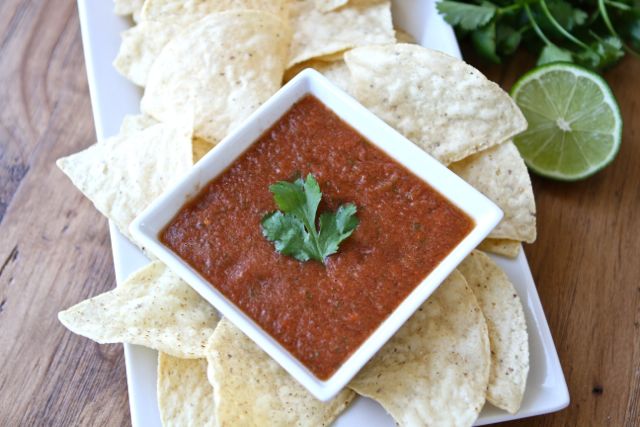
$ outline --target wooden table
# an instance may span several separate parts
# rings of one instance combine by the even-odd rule
[[[2,0],[0,6],[0,206],[0,425],[126,425],[130,423],[123,352],[120,345],[99,345],[66,331],[56,319],[57,312],[79,301],[112,288],[115,284],[107,223],[55,167],[55,159],[90,145],[95,139],[76,8],[74,1]],[[583,182],[566,184],[533,178],[538,207],[539,239],[526,250],[570,388],[572,403],[565,411],[509,424],[524,426],[640,426],[640,136],[640,60],[630,57],[606,75],[620,103],[625,122],[623,146],[614,164],[598,175]],[[493,79],[508,87],[527,65],[485,69]]]

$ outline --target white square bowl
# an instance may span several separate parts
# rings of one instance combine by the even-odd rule
[[[190,172],[146,209],[130,226],[132,236],[184,280],[257,344],[318,399],[325,401],[335,396],[435,290],[467,255],[483,240],[502,218],[502,211],[487,198],[397,132],[314,70],[308,68],[290,81],[248,118],[242,125],[223,140],[192,168]],[[307,94],[312,94],[343,120],[373,144],[443,195],[473,219],[474,225],[471,231],[399,305],[328,380],[320,380],[264,330],[189,265],[159,240],[159,234],[174,217],[187,201],[196,196],[209,182],[222,173],[254,143],[298,101]]]

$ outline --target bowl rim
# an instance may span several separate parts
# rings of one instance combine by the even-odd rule
[[[280,89],[199,161],[182,177],[146,208],[131,224],[129,229],[134,239],[165,264],[244,333],[319,400],[326,401],[336,395],[359,371],[438,287],[467,255],[483,240],[502,218],[503,213],[494,203],[377,117],[315,70],[305,69]],[[467,236],[400,302],[396,308],[327,380],[320,380],[261,327],[176,254],[159,241],[158,234],[186,203],[213,179],[224,171],[300,99],[307,94],[313,95],[371,143],[432,187],[473,219],[474,226]]]

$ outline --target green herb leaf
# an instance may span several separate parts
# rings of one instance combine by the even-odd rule
[[[588,14],[582,10],[575,8],[573,12],[573,22],[578,26],[584,25],[586,23],[588,16]]]
[[[569,2],[562,0],[545,0],[545,3],[548,7],[548,9],[552,16],[559,25],[568,31],[572,31],[576,23],[575,19],[576,17],[576,11]],[[549,18],[542,13],[539,23],[542,29],[551,36],[561,38],[562,36],[554,27],[549,20]],[[576,18],[583,19],[582,14],[578,13]]]
[[[605,69],[616,63],[620,58],[624,56],[624,52],[622,47],[622,43],[619,38],[611,36],[603,39],[598,39],[587,48],[577,53],[575,56],[577,62],[582,65],[595,70],[600,70]]]
[[[508,55],[512,54],[517,48],[520,44],[522,37],[521,32],[515,29],[511,26],[503,23],[499,23],[496,27],[496,41],[497,49],[501,54]]]
[[[640,0],[443,0],[437,3],[437,9],[447,22],[454,26],[459,38],[470,38],[476,51],[485,58],[498,64],[523,46],[537,54],[541,63],[571,60],[596,71],[601,71],[615,64],[628,52],[640,55]]]
[[[476,5],[447,0],[436,3],[437,10],[442,14],[448,24],[460,26],[463,30],[474,30],[488,23],[494,17],[496,10],[496,6],[490,3],[486,2],[481,5]]]
[[[624,55],[623,45],[621,40],[616,36],[611,36],[599,39],[593,44],[601,59],[599,66],[600,69],[605,69],[618,62]]]
[[[279,211],[265,215],[262,220],[262,225],[263,235],[270,241],[274,242],[276,251],[285,255],[293,257],[301,261],[306,261],[312,258],[316,254],[312,253],[313,246],[309,245],[310,236],[305,230],[304,225],[299,219],[292,215],[286,215]]]
[[[320,226],[319,245],[322,251],[322,254],[326,257],[337,252],[338,248],[340,242],[349,237],[358,224],[358,220],[355,216],[357,209],[354,204],[350,203],[339,207],[335,213],[323,213],[320,217]]]
[[[357,226],[359,222],[355,215],[357,210],[356,206],[351,203],[340,206],[336,212],[326,212],[321,215],[319,220],[320,230],[316,230],[316,214],[322,195],[320,188],[313,175],[309,174],[304,182],[301,178],[293,182],[280,181],[270,186],[269,190],[273,193],[275,202],[280,211],[275,211],[264,216],[261,222],[263,235],[274,244],[276,251],[284,255],[291,256],[301,261],[313,259],[324,263],[327,257],[337,252],[340,243],[350,236]]]
[[[485,58],[495,63],[500,63],[501,61],[496,52],[496,35],[495,22],[490,22],[490,23],[472,32],[471,37],[473,44],[477,51]]]
[[[572,56],[571,52],[553,45],[546,45],[541,52],[536,65],[541,65],[549,63],[562,61],[565,62],[572,62]]]
[[[630,43],[632,47],[636,52],[640,52],[640,17],[630,23],[628,26],[628,31],[630,39]],[[640,14],[640,10],[638,13]]]

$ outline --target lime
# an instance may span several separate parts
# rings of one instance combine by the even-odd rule
[[[578,180],[592,175],[610,163],[618,152],[621,140],[622,121],[618,105],[607,83],[598,75],[588,70],[570,63],[553,63],[535,68],[520,78],[511,91],[511,95],[523,112],[529,124],[528,130],[513,138],[528,167],[540,175],[561,180]]]

